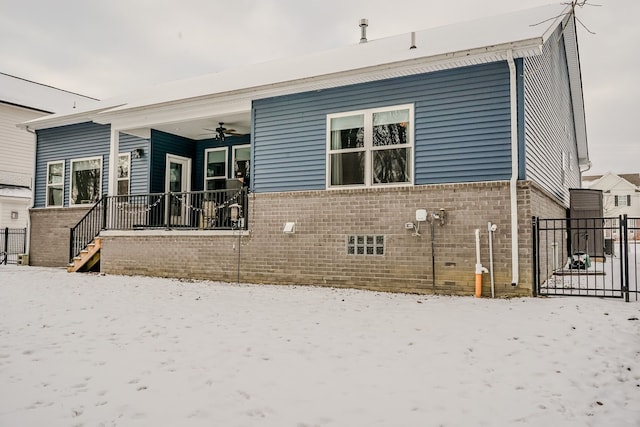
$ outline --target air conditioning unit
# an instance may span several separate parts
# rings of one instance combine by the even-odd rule
[[[27,254],[18,254],[17,257],[17,265],[29,265],[29,255]]]

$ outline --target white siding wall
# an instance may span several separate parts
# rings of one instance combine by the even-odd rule
[[[30,205],[30,199],[4,197],[0,196],[0,229],[4,229],[5,227],[12,228],[26,228],[28,223],[28,209]],[[11,212],[18,212],[18,218],[11,218]]]
[[[560,37],[560,28],[544,45],[542,55],[525,59],[524,73],[525,107],[526,178],[538,184],[569,206],[569,188],[580,188],[580,176],[571,95],[563,41]]]
[[[44,113],[6,104],[0,102],[0,184],[6,184],[26,186],[31,186],[34,165],[35,147],[35,136],[25,130],[17,128],[16,124],[38,117],[45,115]]]

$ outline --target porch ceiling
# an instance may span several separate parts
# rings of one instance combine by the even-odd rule
[[[251,130],[250,113],[235,113],[233,114],[220,114],[209,117],[178,122],[166,123],[161,123],[149,126],[150,128],[196,140],[210,139],[215,137],[215,129],[218,128],[220,123],[224,123],[224,127],[229,130],[235,130],[235,132],[243,135],[249,134]]]

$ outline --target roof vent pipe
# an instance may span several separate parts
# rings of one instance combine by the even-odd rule
[[[359,25],[361,29],[361,36],[360,43],[367,43],[366,33],[366,29],[368,26],[368,20],[366,19],[361,19]]]
[[[411,44],[410,49],[416,49],[415,36],[415,32],[411,32]]]

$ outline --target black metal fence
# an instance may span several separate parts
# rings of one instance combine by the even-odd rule
[[[573,218],[551,219],[533,218],[533,252],[534,288],[539,295],[555,295],[623,298],[627,301],[631,299],[638,300],[640,292],[638,285],[640,270],[640,218],[630,218],[626,216],[603,218]]]
[[[17,264],[19,255],[26,253],[26,228],[14,229],[16,228],[5,228],[0,230],[0,264]]]
[[[133,230],[152,229],[209,230],[216,229],[220,230],[247,229],[248,192],[246,188],[236,189],[174,193],[155,193],[136,195],[106,196],[96,203],[70,231],[70,248],[69,259],[73,260],[102,230]]]

